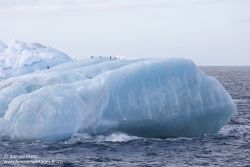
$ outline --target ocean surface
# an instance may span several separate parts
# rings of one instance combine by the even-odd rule
[[[72,136],[70,140],[53,143],[43,143],[38,141],[32,142],[22,142],[0,141],[0,166],[225,166],[229,167],[246,166],[250,166],[250,67],[198,67],[208,75],[217,78],[224,87],[229,93],[237,105],[237,113],[223,129],[216,135],[206,135],[195,138],[186,138],[150,139],[131,136],[121,133],[116,133],[109,136],[90,136],[86,134],[79,134]]]

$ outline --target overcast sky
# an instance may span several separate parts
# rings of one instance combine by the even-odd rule
[[[8,44],[12,38],[16,38],[27,43],[38,42],[44,45],[53,47],[69,55],[70,57],[78,59],[99,55],[106,56],[119,55],[131,58],[157,58],[180,57],[191,59],[198,65],[232,65],[239,66],[243,65],[250,66],[250,0],[122,0],[27,0],[0,0],[0,40]]]

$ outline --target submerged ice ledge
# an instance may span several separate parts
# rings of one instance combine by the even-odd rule
[[[105,134],[116,131],[122,132],[132,136],[161,138],[172,137],[193,137],[205,134],[216,134],[223,127],[236,112],[236,107],[234,102],[226,91],[217,80],[206,75],[196,67],[192,61],[180,58],[160,59],[111,60],[105,57],[91,58],[76,62],[64,63],[48,70],[39,71],[29,74],[4,80],[0,82],[0,136],[2,139],[21,140],[58,141],[68,139],[73,135],[79,133],[87,133],[92,135]]]

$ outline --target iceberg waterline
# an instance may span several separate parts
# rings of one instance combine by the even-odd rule
[[[217,80],[206,75],[196,67],[192,61],[180,58],[160,59],[139,59],[111,60],[106,57],[96,57],[82,60],[84,61],[64,63],[48,70],[43,70],[24,75],[3,80],[0,83],[0,138],[14,140],[25,140],[58,141],[68,139],[73,135],[79,133],[87,133],[92,135],[105,134],[117,131],[136,136],[161,138],[170,137],[193,137],[205,134],[213,134],[218,132],[229,120],[236,112],[236,107],[234,102],[226,91]]]

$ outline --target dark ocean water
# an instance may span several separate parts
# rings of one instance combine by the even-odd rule
[[[217,78],[229,93],[234,100],[237,106],[237,113],[223,129],[216,135],[206,135],[196,138],[157,139],[149,139],[130,136],[120,133],[113,134],[109,136],[90,136],[86,134],[78,134],[66,141],[55,143],[42,143],[38,141],[34,142],[20,142],[0,141],[0,166],[225,166],[229,167],[244,166],[250,166],[250,67],[198,67],[208,75]]]

